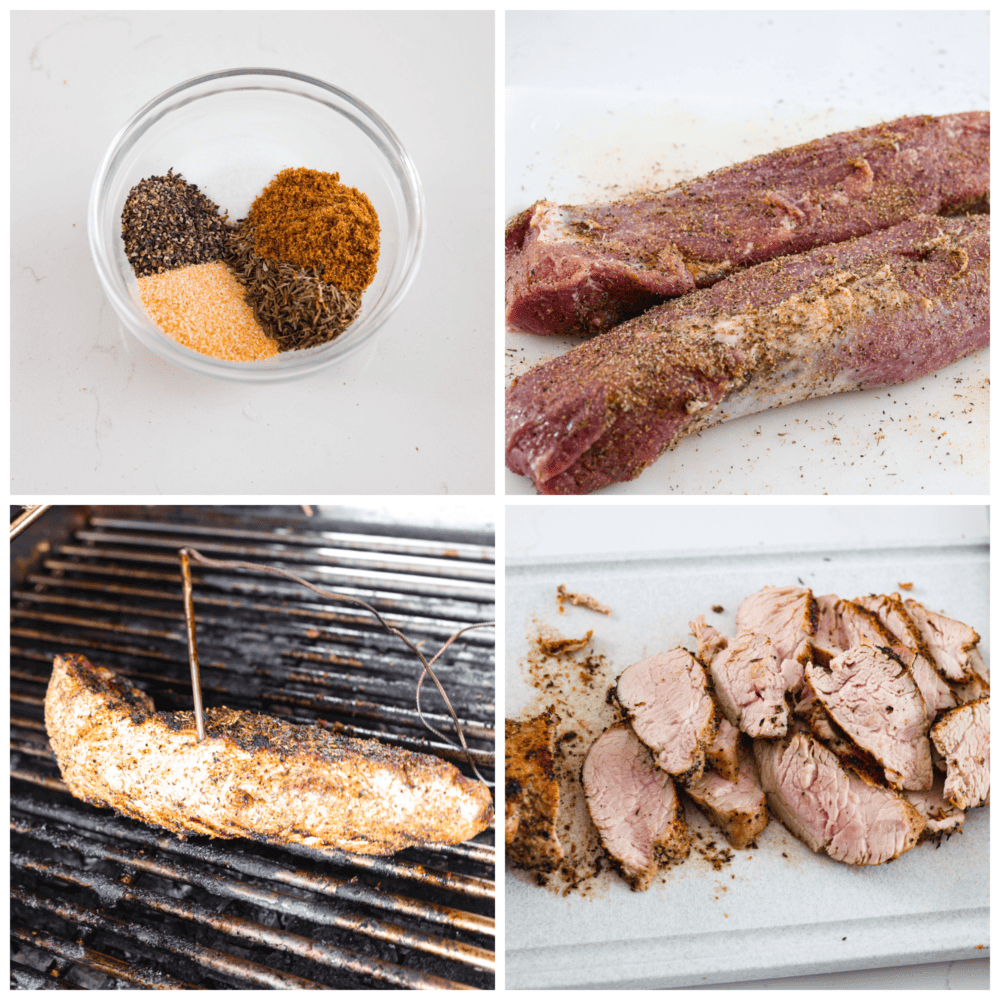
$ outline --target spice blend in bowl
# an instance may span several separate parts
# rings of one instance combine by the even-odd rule
[[[339,174],[300,168],[282,170],[255,200],[246,219],[232,227],[217,205],[171,169],[165,177],[150,177],[139,182],[128,195],[122,215],[122,233],[126,254],[137,278],[142,302],[160,329],[186,347],[217,358],[240,362],[266,359],[281,351],[304,349],[326,343],[340,335],[360,314],[361,294],[375,278],[380,246],[379,218],[369,199],[357,189],[341,184]]]
[[[241,382],[288,381],[369,356],[376,335],[401,302],[417,274],[423,243],[423,197],[416,169],[396,135],[374,111],[347,92],[300,74],[268,69],[233,69],[211,74],[178,85],[141,108],[112,141],[95,177],[88,216],[90,245],[98,276],[112,305],[126,327],[148,349],[173,365],[201,374]],[[275,355],[248,363],[231,360],[227,352],[199,353],[167,333],[145,304],[122,237],[123,207],[140,181],[168,176],[196,184],[206,199],[219,205],[226,248],[220,260],[233,275],[277,287],[257,300],[258,325],[271,329]],[[327,260],[313,267],[267,259],[252,248],[254,260],[240,260],[239,229],[231,223],[244,218],[265,187],[287,168],[304,169],[304,165],[340,175],[344,188],[363,192],[377,214],[379,247],[374,278],[362,293],[329,286],[324,280]],[[204,260],[195,265],[178,258],[167,261],[169,271],[217,261]],[[250,301],[247,285],[242,284],[244,304]]]

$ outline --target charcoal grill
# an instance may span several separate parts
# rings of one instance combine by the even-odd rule
[[[494,618],[494,554],[492,531],[385,522],[349,509],[322,507],[311,518],[299,507],[54,507],[11,545],[12,987],[29,989],[494,988],[494,830],[462,845],[412,849],[388,858],[195,837],[186,840],[86,805],[67,793],[46,740],[42,705],[54,653],[76,652],[117,671],[151,695],[159,710],[192,709],[178,549],[187,544],[211,558],[281,566],[321,587],[365,599],[430,657],[461,627]],[[447,758],[472,777],[464,752],[430,733],[420,721],[413,701],[420,660],[362,610],[333,603],[278,577],[192,566],[204,704],[260,711]],[[467,631],[435,664],[483,778],[494,781],[494,630]],[[437,692],[425,684],[420,700],[425,717],[446,736],[455,730]]]

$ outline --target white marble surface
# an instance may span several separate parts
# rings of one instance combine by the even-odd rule
[[[505,17],[506,155],[504,210],[508,218],[542,197],[569,204],[603,202],[648,183],[664,186],[755,155],[825,135],[910,114],[940,114],[989,108],[989,13],[963,11],[777,11],[511,12]],[[989,492],[989,349],[905,385],[811,400],[726,423],[685,439],[633,481],[598,490],[600,497],[679,494],[981,495]],[[577,345],[577,337],[538,337],[511,331],[506,338],[508,379]],[[507,471],[504,491],[509,495],[532,495],[530,480]]]
[[[14,12],[11,23],[11,368],[12,402],[11,491],[20,495],[393,494],[494,493],[494,15],[491,11],[470,13]],[[344,87],[378,111],[396,132],[418,167],[426,199],[427,236],[422,266],[407,298],[379,334],[376,350],[365,370],[329,371],[298,383],[250,388],[188,374],[155,357],[127,333],[105,299],[89,254],[85,216],[91,182],[112,136],[141,105],[176,83],[216,69],[256,65],[295,70]]]

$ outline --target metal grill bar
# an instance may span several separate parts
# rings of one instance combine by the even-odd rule
[[[299,575],[311,581],[318,581],[329,587],[346,585],[395,588],[423,595],[493,602],[495,586],[470,580],[461,582],[387,572],[379,574],[339,570],[333,565],[326,565],[311,559],[312,569],[301,568]],[[119,559],[147,564],[166,565],[175,563],[175,558],[130,550],[97,548],[68,545],[59,545],[54,549],[59,554],[83,556],[88,558]],[[302,563],[310,560],[291,558],[303,554],[290,551],[279,555],[273,552],[263,553],[262,564],[266,559],[266,564]],[[218,551],[217,547],[199,544],[208,551]]]
[[[11,931],[12,936],[31,946],[51,954],[86,966],[100,973],[131,985],[153,989],[196,989],[192,984],[185,983],[166,974],[131,963],[127,963],[78,943],[67,941],[58,937],[21,927],[13,927]]]
[[[278,604],[251,602],[199,593],[198,605],[253,612],[307,618],[312,622],[325,621],[348,625],[372,626],[371,616],[324,609],[317,603],[308,607],[290,607],[286,603]],[[77,579],[31,574],[26,581],[43,587],[68,588],[180,603],[181,596],[171,591],[160,591]],[[11,597],[38,603],[48,603],[179,620],[182,616],[177,612],[140,605],[115,604],[104,601],[90,601],[55,593],[13,591]],[[450,637],[455,630],[452,622],[410,616],[406,618],[385,613],[384,618],[393,627],[406,628],[409,632],[444,640]],[[495,629],[482,629],[466,633],[464,640],[472,644],[493,647],[495,640]]]
[[[12,988],[27,990],[81,990],[85,988],[75,984],[43,975],[39,972],[12,960],[10,966],[11,970],[10,979]]]
[[[373,889],[361,883],[327,876],[320,876],[301,870],[293,871],[261,858],[255,858],[240,852],[195,844],[116,820],[89,816],[78,809],[40,802],[26,796],[12,796],[11,806],[20,812],[42,817],[107,836],[112,836],[239,871],[244,874],[330,896],[343,901],[368,906],[485,936],[494,936],[496,923],[493,918]]]
[[[287,932],[277,930],[239,916],[216,914],[197,904],[173,899],[157,892],[130,887],[95,872],[86,873],[56,862],[47,862],[13,851],[10,862],[19,869],[95,891],[105,903],[125,901],[203,925],[225,934],[288,951],[309,960],[405,989],[467,989],[471,987],[436,976],[393,965],[387,962]]]
[[[50,913],[68,922],[92,927],[158,950],[166,950],[189,960],[200,966],[236,979],[254,983],[261,987],[275,989],[328,989],[321,984],[193,943],[157,927],[117,919],[70,902],[50,900],[35,894],[20,885],[13,885],[11,889],[12,898],[33,910]]]
[[[336,911],[299,897],[260,888],[250,884],[199,871],[189,866],[161,861],[144,855],[135,849],[103,844],[83,835],[68,833],[59,834],[45,827],[36,828],[27,822],[11,819],[12,831],[53,846],[71,849],[92,858],[113,861],[132,869],[197,886],[215,895],[238,900],[299,917],[314,923],[328,925],[400,946],[411,948],[488,971],[494,971],[494,955],[484,949],[439,937],[410,931],[398,925],[350,911]]]
[[[445,617],[463,621],[478,621],[487,616],[479,605],[471,606],[461,602],[391,591],[386,589],[358,588],[342,586],[338,590],[348,595],[361,597],[381,611],[390,609],[424,615]],[[161,573],[122,566],[46,559],[43,567],[58,572],[82,573],[87,575],[180,584],[180,574]],[[239,593],[286,597],[298,603],[307,602],[301,588],[273,582],[265,584],[242,577],[225,578],[211,573],[201,576],[192,574],[193,582],[203,588],[214,587]],[[72,587],[79,582],[75,577],[62,580],[60,585]],[[302,569],[298,575],[310,578],[308,570]],[[218,582],[225,579],[225,587]],[[488,603],[491,608],[493,601],[491,597]]]
[[[493,581],[495,571],[492,563],[487,565],[453,559],[446,560],[422,556],[387,558],[383,552],[362,550],[361,546],[342,549],[330,543],[319,542],[319,547],[303,551],[288,546],[288,538],[273,538],[274,547],[264,548],[215,542],[197,542],[198,551],[239,556],[252,561],[258,559],[302,562],[399,574],[439,575],[464,580]],[[186,543],[184,538],[162,538],[151,535],[120,534],[113,532],[84,531],[75,532],[75,537],[82,541],[100,544],[136,545],[145,548],[167,548],[175,551]]]
[[[284,532],[266,532],[249,529],[180,524],[94,517],[89,523],[95,527],[125,530],[147,530],[212,537],[243,538],[280,544],[294,544],[328,546],[334,539],[338,548],[360,548],[375,551],[393,552],[469,560],[495,561],[495,547],[456,542],[446,542],[382,535],[350,533],[335,531],[313,532],[308,531]]]

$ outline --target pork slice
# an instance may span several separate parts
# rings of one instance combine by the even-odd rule
[[[807,721],[807,730],[837,756],[843,766],[869,784],[881,786],[885,784],[884,767],[868,752],[857,745],[829,715],[820,700],[813,699],[808,710],[800,715],[799,722]]]
[[[776,737],[784,734],[787,728],[787,707],[784,700],[785,682],[773,645],[767,635],[743,629],[712,661],[709,670],[719,705],[729,722],[752,737]]]
[[[704,665],[709,666],[714,658],[726,648],[730,641],[728,637],[706,623],[704,616],[699,616],[693,622],[689,623],[690,634],[697,640],[698,657]]]
[[[945,798],[959,809],[968,809],[988,803],[990,789],[989,698],[986,697],[950,710],[936,722],[931,731],[931,737],[938,750],[946,760],[947,770],[944,787]]]
[[[944,797],[944,782],[942,777],[936,776],[934,784],[930,790],[910,790],[903,792],[904,796],[914,807],[925,821],[925,826],[920,839],[925,840],[934,838],[941,834],[949,834],[957,832],[961,829],[965,816],[964,812],[956,807]]]
[[[554,739],[557,719],[551,706],[545,713],[523,721],[505,719],[505,834],[506,854],[513,864],[527,869],[549,871],[557,867],[563,856],[563,850],[558,838],[556,826],[559,802],[559,788],[554,771]]]
[[[149,696],[118,675],[74,653],[55,657],[45,700],[46,730],[61,773],[71,793],[86,802],[177,833],[224,837],[249,837],[275,843],[335,848],[360,854],[385,855],[414,845],[461,842],[488,828],[493,817],[492,798],[485,784],[466,778],[456,767],[431,755],[408,752],[376,741],[346,737],[313,725],[294,725],[271,716],[212,706],[205,710],[206,738],[199,741],[192,712],[157,712]]]
[[[928,716],[931,723],[940,713],[958,704],[954,692],[937,671],[933,658],[920,631],[909,614],[898,594],[888,595],[869,595],[854,599],[853,603],[873,613],[895,641],[894,650],[911,672],[924,700]]]
[[[678,648],[648,657],[627,668],[617,680],[617,699],[629,718],[638,737],[653,751],[658,765],[670,774],[680,777],[694,777],[704,770],[706,751],[715,739],[718,724],[716,707],[710,693],[705,669],[686,649]]]
[[[505,314],[509,327],[535,334],[598,334],[661,301],[714,283],[740,268],[888,228],[921,213],[955,214],[973,207],[989,207],[989,113],[970,112],[939,117],[911,117],[835,135],[757,157],[659,192],[639,193],[606,205],[563,206],[541,200],[510,222],[505,233]]]
[[[737,627],[766,635],[772,643],[783,676],[786,690],[795,691],[801,686],[803,664],[807,656],[809,641],[814,637],[818,622],[817,602],[809,589],[800,587],[772,587],[768,586],[746,598],[739,607],[736,618]]]
[[[740,849],[747,847],[765,828],[768,822],[767,800],[758,780],[752,754],[747,748],[740,748],[738,772],[735,782],[713,771],[706,770],[701,777],[684,782],[683,788],[713,823],[722,830],[733,847]]]
[[[686,857],[691,847],[681,805],[670,776],[655,764],[648,750],[627,723],[616,723],[598,738],[588,753],[582,769],[582,782],[589,811],[607,854],[635,891],[647,890],[653,877],[665,861]]]
[[[713,286],[667,302],[519,376],[508,389],[506,400],[506,462],[511,471],[530,476],[540,494],[582,494],[635,476],[685,436],[725,421],[805,399],[909,381],[941,368],[989,343],[989,216],[943,219],[920,216],[883,232],[749,268]]]
[[[929,725],[923,701],[912,675],[887,649],[879,649],[866,642],[833,658],[828,669],[811,663],[805,669],[805,678],[820,703],[851,740],[874,757],[884,769],[886,783],[896,789],[925,789],[931,786],[933,778],[929,737]]]
[[[970,653],[980,641],[979,635],[969,626],[928,609],[916,601],[907,599],[905,606],[921,633],[941,674],[950,681],[962,683],[972,680],[973,664],[970,660]]]
[[[714,740],[706,751],[707,761],[712,770],[729,782],[734,782],[738,781],[739,763],[740,733],[723,714],[719,719],[719,726]]]
[[[824,851],[836,860],[856,865],[876,865],[892,860],[914,847],[925,823],[913,806],[892,790],[870,785],[841,766],[836,756],[809,734],[797,732],[778,740],[755,740],[753,745],[761,782],[771,810],[789,830],[815,851]]]

